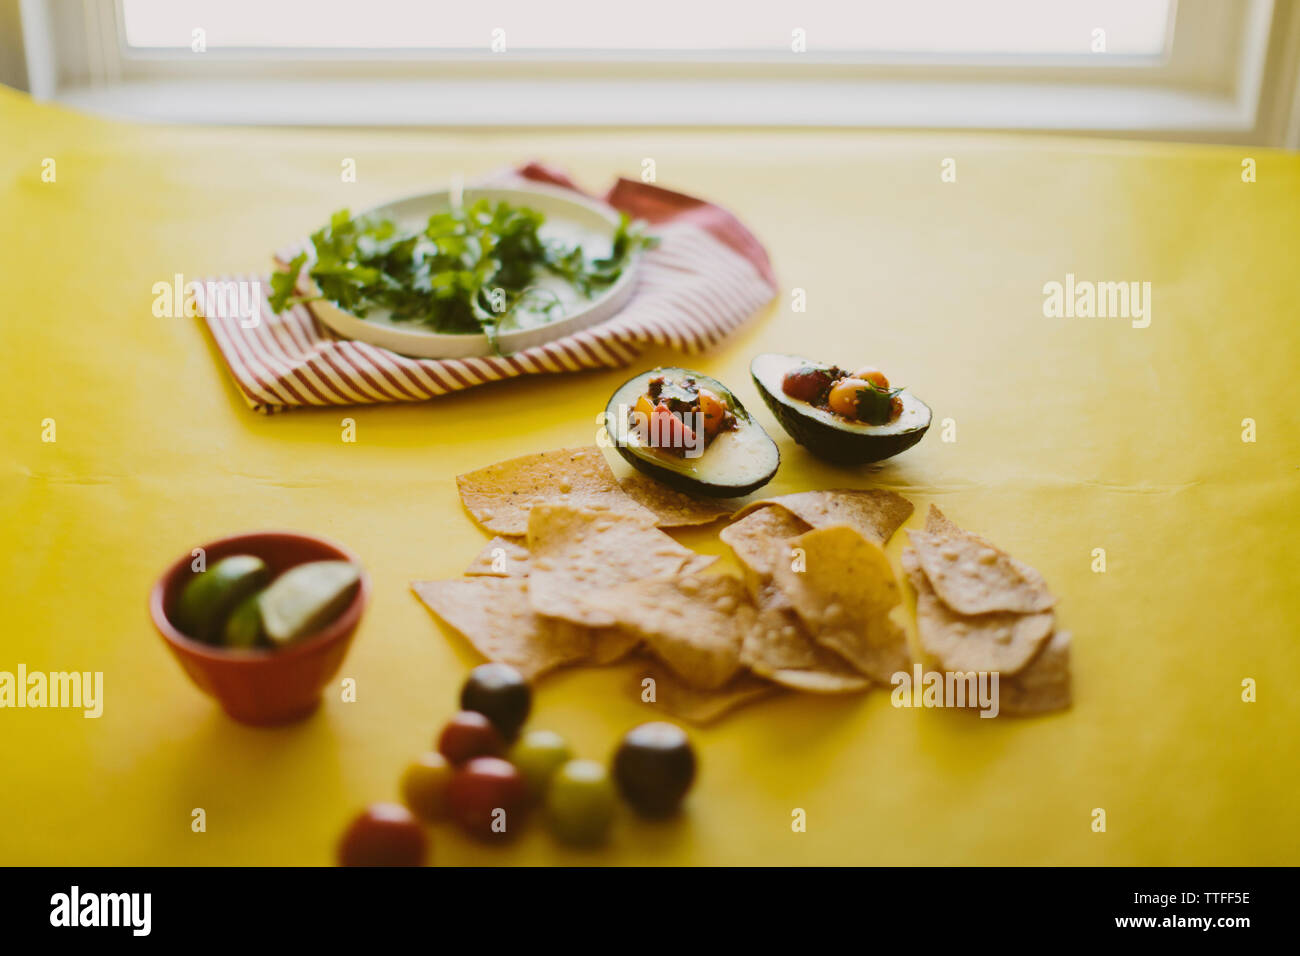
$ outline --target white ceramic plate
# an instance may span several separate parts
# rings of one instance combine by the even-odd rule
[[[566,190],[538,185],[527,189],[465,188],[462,202],[466,205],[483,198],[531,208],[546,216],[539,233],[545,238],[563,239],[568,245],[580,241],[588,258],[608,255],[619,218],[617,213]],[[362,319],[340,309],[332,302],[320,300],[309,303],[315,317],[341,336],[379,346],[409,356],[428,358],[464,358],[494,354],[486,335],[439,333],[413,322],[398,322],[376,312]],[[621,310],[633,293],[636,264],[634,256],[616,282],[593,299],[583,299],[558,277],[538,282],[567,300],[562,318],[528,326],[530,316],[522,316],[523,327],[512,316],[498,333],[501,353],[509,354],[536,346],[608,320]],[[362,215],[378,215],[393,219],[402,229],[422,229],[431,214],[451,208],[451,192],[446,190],[403,198],[365,211]],[[309,279],[310,294],[320,294]]]

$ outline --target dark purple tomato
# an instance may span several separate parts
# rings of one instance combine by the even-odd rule
[[[397,866],[421,866],[426,862],[429,846],[426,834],[413,814],[404,807],[390,803],[378,803],[370,806],[352,821],[338,845],[338,861],[341,866],[356,867]]]
[[[694,780],[696,769],[696,759],[688,737],[680,727],[667,722],[653,722],[638,726],[627,733],[616,752],[613,761],[613,776],[622,796],[641,815],[649,817],[665,817],[676,812]]]
[[[471,671],[462,687],[460,702],[461,710],[478,712],[486,716],[507,741],[513,741],[530,713],[532,693],[529,684],[516,669],[504,663],[493,662],[478,666]]]
[[[783,376],[782,388],[786,395],[805,402],[812,402],[825,392],[831,386],[833,379],[830,370],[810,365],[806,365],[791,370]]]
[[[452,764],[459,765],[475,757],[499,755],[505,751],[506,742],[486,716],[477,711],[460,711],[444,726],[437,743],[437,750]]]
[[[458,769],[448,785],[447,803],[451,818],[472,835],[486,839],[508,839],[518,831],[528,803],[526,784],[519,771],[508,761],[495,757],[475,757]]]

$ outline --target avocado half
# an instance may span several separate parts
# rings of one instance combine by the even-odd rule
[[[797,356],[765,352],[755,357],[751,364],[751,375],[760,395],[786,432],[798,443],[820,458],[839,464],[864,464],[880,461],[897,455],[918,443],[931,425],[931,409],[907,390],[898,393],[904,408],[898,419],[883,426],[851,421],[808,403],[790,397],[783,391],[783,379],[788,371],[806,365],[820,364]]]
[[[737,497],[753,491],[769,482],[779,468],[780,454],[775,443],[745,409],[728,388],[713,378],[691,370],[675,367],[660,367],[638,374],[615,390],[605,408],[605,427],[613,443],[623,458],[639,471],[673,488],[691,494],[713,497]],[[736,429],[718,434],[700,456],[681,457],[644,444],[638,431],[628,424],[628,415],[639,397],[647,392],[650,380],[662,375],[671,380],[694,379],[699,386],[711,390],[726,402],[737,421]]]

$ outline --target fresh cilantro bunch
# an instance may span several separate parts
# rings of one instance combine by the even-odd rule
[[[388,309],[394,320],[416,322],[442,333],[485,333],[496,350],[499,324],[524,302],[548,315],[562,305],[554,295],[533,285],[544,272],[562,277],[586,298],[616,282],[637,250],[651,247],[656,242],[622,216],[608,257],[589,259],[582,248],[543,238],[538,232],[545,220],[539,211],[481,198],[469,206],[431,215],[423,231],[403,234],[390,219],[352,217],[346,209],[333,214],[329,225],[310,236],[316,254],[308,273],[322,292],[320,297],[361,318],[378,309]],[[277,313],[306,298],[294,295],[296,278],[310,256],[304,251],[289,264],[288,271],[272,274],[270,304]]]

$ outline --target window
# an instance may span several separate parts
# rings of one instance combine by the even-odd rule
[[[1300,137],[1300,2],[1265,0],[743,0],[656,0],[652,4],[612,0],[494,0],[493,4],[402,0],[21,0],[23,39],[32,92],[88,109],[171,121],[326,125],[561,125],[840,126],[1029,129],[1280,144]]]
[[[368,50],[487,51],[500,30],[510,51],[565,51],[577,54],[624,52],[744,52],[776,54],[791,52],[792,32],[801,29],[811,50],[837,54],[895,54],[1088,56],[1101,48],[1112,55],[1159,57],[1165,52],[1173,10],[1171,0],[1090,0],[1086,2],[931,0],[860,5],[826,0],[712,0],[658,0],[652,5],[620,5],[603,0],[571,0],[555,3],[503,0],[490,4],[406,2],[402,0],[369,0],[362,9],[348,0],[285,0],[272,4],[251,0],[187,3],[170,0],[121,0],[125,44],[135,49],[190,50],[195,29],[202,30],[209,48]]]

